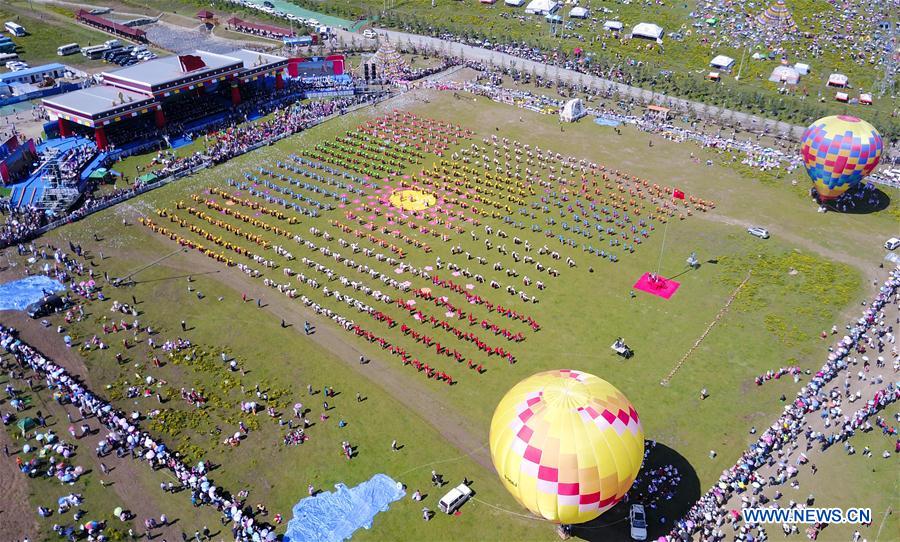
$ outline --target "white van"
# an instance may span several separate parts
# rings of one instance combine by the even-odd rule
[[[377,38],[377,33],[372,29],[365,29],[363,32],[363,37],[367,39],[373,39]]]
[[[900,247],[900,239],[894,237],[887,240],[884,244],[884,248],[890,251],[892,251]]]
[[[473,494],[471,488],[464,484],[459,484],[458,486],[452,489],[440,499],[438,506],[441,511],[449,515],[455,513]]]

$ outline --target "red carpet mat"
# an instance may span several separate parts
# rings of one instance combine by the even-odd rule
[[[655,281],[652,277],[651,273],[646,273],[634,284],[634,288],[663,298],[668,300],[679,289],[680,283],[657,275]]]

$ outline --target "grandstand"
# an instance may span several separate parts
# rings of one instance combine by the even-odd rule
[[[74,15],[77,21],[87,25],[128,40],[143,43],[148,43],[145,31],[127,26],[104,18],[93,14],[85,10],[80,10]]]
[[[190,54],[158,58],[138,65],[103,73],[101,85],[73,91],[44,99],[43,105],[51,120],[56,120],[62,138],[77,133],[84,134],[92,130],[97,146],[102,149],[139,140],[142,136],[159,135],[157,131],[173,121],[181,125],[209,116],[216,115],[241,103],[241,87],[265,84],[270,77],[276,90],[283,87],[282,73],[288,64],[288,58],[245,50],[237,50],[225,55],[196,50]],[[152,111],[153,123],[148,119]]]
[[[82,174],[88,164],[93,163],[98,155],[97,147],[90,140],[77,137],[71,137],[44,143],[36,148],[44,157],[36,170],[29,174],[25,180],[11,186],[10,203],[12,207],[29,207],[54,208],[60,210],[73,203],[86,183]]]

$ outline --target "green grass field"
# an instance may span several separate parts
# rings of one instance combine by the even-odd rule
[[[424,504],[434,510],[443,491],[429,487],[430,469],[435,468],[454,484],[464,476],[474,480],[478,499],[464,506],[461,516],[421,521],[421,504],[405,499],[376,517],[372,530],[355,533],[360,540],[551,540],[553,526],[528,518],[484,465],[489,424],[495,405],[510,386],[534,372],[556,368],[580,369],[603,377],[623,391],[640,413],[646,435],[671,449],[665,460],[682,464],[686,488],[651,514],[652,534],[661,534],[660,517],[674,518],[736,459],[752,438],[749,427],[766,427],[783,408],[778,395],[792,396],[799,385],[783,381],[757,388],[753,377],[786,364],[815,370],[826,353],[817,333],[845,320],[871,292],[872,270],[882,258],[881,242],[896,232],[896,215],[887,212],[864,215],[818,214],[799,186],[744,178],[715,154],[624,128],[621,135],[586,121],[560,129],[556,119],[475,98],[427,91],[337,119],[53,232],[47,242],[79,242],[93,254],[96,269],[119,277],[135,271],[136,286],[124,290],[106,289],[107,298],[128,302],[136,295],[142,320],[159,330],[162,340],[187,335],[197,346],[191,360],[170,360],[157,370],[144,343],[123,351],[117,335],[109,336],[110,350],[80,356],[87,367],[92,387],[126,410],[163,410],[145,426],[190,457],[204,456],[223,466],[212,474],[217,483],[232,490],[250,489],[249,503],[261,502],[290,520],[290,507],[306,495],[307,483],[328,491],[338,481],[353,486],[381,471],[428,495]],[[669,223],[661,260],[662,225],[635,251],[614,264],[534,233],[485,218],[485,223],[519,236],[539,247],[544,243],[579,262],[574,270],[554,261],[562,277],[532,276],[548,283],[537,306],[479,284],[476,292],[537,318],[543,329],[508,347],[519,359],[514,366],[484,355],[465,342],[452,345],[489,369],[480,375],[442,358],[436,364],[459,380],[453,387],[426,379],[388,354],[304,310],[301,303],[195,252],[177,252],[178,245],[136,223],[145,216],[187,238],[201,238],[155,214],[160,207],[294,270],[301,266],[175,208],[178,201],[215,213],[190,199],[260,166],[268,166],[396,108],[476,130],[475,144],[494,134],[593,161],[717,202],[714,210]],[[829,453],[817,479],[805,480],[796,501],[814,489],[820,506],[871,506],[876,518],[896,502],[897,478],[876,473],[863,459]],[[280,443],[285,430],[266,415],[241,415],[237,403],[251,399],[255,384],[268,391],[277,410],[287,413],[297,400],[312,409],[309,443],[290,448]],[[409,249],[406,261],[418,267],[451,260],[507,285],[507,275],[450,254],[450,245],[524,270],[525,266],[484,248],[481,228],[475,243],[467,231],[444,243],[432,241],[433,253]],[[151,506],[180,518],[186,532],[214,519],[209,513],[186,510],[186,495],[170,496],[159,491],[160,475],[138,464],[136,483]],[[682,286],[670,301],[630,292],[637,277],[659,265],[662,275],[677,278]],[[659,384],[707,327],[748,273],[751,277],[723,318],[665,388]],[[291,226],[261,213],[258,217],[309,239],[311,226],[339,235],[329,220],[351,223],[339,209]],[[295,256],[326,262],[326,257],[225,214],[214,217],[287,247]],[[171,399],[161,407],[154,398],[128,400],[123,391],[149,374],[168,382],[158,390]],[[80,341],[98,333],[103,317],[114,318],[106,303],[91,303],[88,318],[69,330]],[[357,320],[427,361],[435,357],[423,347],[368,320]],[[318,419],[322,396],[308,397],[306,384],[338,390],[328,421]],[[198,412],[178,397],[180,387],[203,389],[209,404]],[[105,511],[117,502],[87,477],[85,493]],[[622,335],[637,353],[630,361],[616,357],[608,345]],[[242,419],[252,430],[238,448],[222,444]],[[55,487],[35,484],[31,498],[34,506],[56,497]],[[300,292],[345,315],[351,310],[307,287]],[[227,371],[218,359],[223,350],[249,370],[245,376]],[[627,537],[627,525],[620,523],[596,532],[613,541]],[[763,242],[745,232],[750,223],[768,227],[773,237]],[[356,297],[401,320],[405,312],[360,295]],[[358,446],[358,456],[349,462],[339,454],[342,439]],[[130,176],[148,157],[136,157],[116,168]],[[683,261],[694,250],[703,264],[689,272]],[[827,535],[848,539],[853,528],[833,526]],[[311,338],[302,333],[305,319],[320,328]],[[329,260],[326,264],[351,277],[364,277]],[[278,268],[264,275],[280,283],[288,280]],[[375,358],[368,366],[355,363],[359,353]],[[897,532],[896,514],[886,523],[887,532]],[[621,506],[600,522],[621,519]],[[405,446],[399,453],[389,450],[393,438]],[[128,358],[121,366],[113,358],[119,350]],[[705,402],[697,399],[701,387],[710,392]],[[343,252],[336,242],[314,241]],[[409,174],[439,159],[431,156]],[[873,541],[877,523],[863,534]],[[241,302],[241,293],[264,303]],[[890,444],[875,438],[872,449]],[[193,329],[182,334],[181,319]]]
[[[62,45],[75,42],[83,47],[100,44],[112,36],[74,23],[74,11],[56,6],[45,6],[17,0],[3,3],[0,7],[0,21],[14,21],[23,26],[29,34],[23,37],[11,37],[17,46],[17,50],[20,59],[34,66],[52,62],[59,62],[81,68],[92,68],[104,66],[102,61],[88,59],[79,54],[62,57],[57,55],[57,48]]]

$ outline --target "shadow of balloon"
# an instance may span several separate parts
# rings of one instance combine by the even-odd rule
[[[695,470],[683,456],[673,449],[663,444],[657,443],[649,452],[642,466],[638,481],[629,492],[629,502],[622,501],[598,518],[589,522],[571,526],[571,532],[574,537],[593,542],[628,542],[633,540],[630,535],[629,509],[631,504],[644,504],[648,525],[647,540],[655,540],[669,532],[674,521],[683,516],[699,498],[701,494],[700,482]],[[653,477],[649,472],[669,465],[675,467],[681,478],[672,497],[658,496],[654,507],[641,497],[647,494],[647,487]]]
[[[846,214],[869,214],[885,210],[890,206],[891,200],[887,193],[876,187],[871,194],[867,194],[861,199],[857,201],[855,207],[844,203],[846,196],[839,198],[838,201],[825,203],[826,208],[831,211]],[[861,187],[856,190],[860,192],[866,192]],[[851,201],[848,197],[846,201]]]

